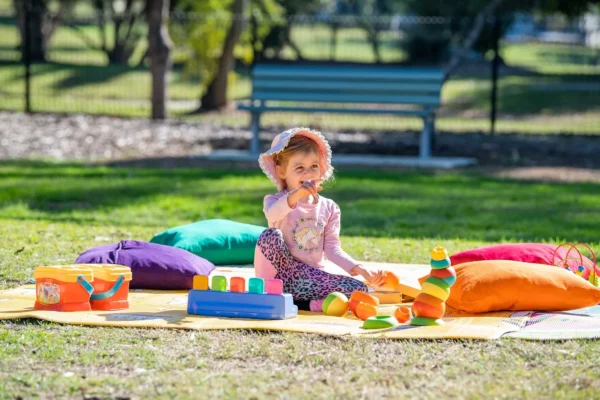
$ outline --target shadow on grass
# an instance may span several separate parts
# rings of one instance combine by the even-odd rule
[[[592,88],[581,90],[581,83],[598,85],[599,80],[581,77],[577,87],[570,85],[575,83],[572,77],[567,79],[557,75],[553,77],[545,75],[537,83],[535,78],[523,82],[499,83],[497,112],[515,115],[528,115],[544,113],[555,115],[560,114],[579,113],[589,111],[600,111],[600,96],[597,91]],[[475,109],[482,110],[490,110],[490,88],[480,86],[478,89],[470,90],[456,97],[462,101],[450,101],[445,104],[446,108],[453,111],[462,111]]]
[[[103,66],[95,65],[82,65],[63,63],[49,62],[32,64],[31,69],[31,73],[32,81],[35,82],[36,78],[40,78],[46,75],[64,71],[70,71],[69,75],[53,83],[53,87],[57,89],[67,89],[79,86],[84,86],[88,84],[95,84],[105,82],[115,78],[123,74],[135,71],[147,71],[147,68],[143,67],[136,68],[131,66],[113,65],[107,65]],[[14,79],[21,80],[25,80],[25,70],[24,69],[19,74],[15,75]],[[6,65],[18,66],[23,65],[19,62],[13,61],[6,61],[1,64]]]
[[[569,52],[561,51],[563,52],[541,51],[537,51],[537,55],[549,64],[568,64],[585,65],[593,67],[597,67],[600,62],[600,56],[598,53],[586,52]]]
[[[59,80],[53,85],[57,89],[70,89],[75,87],[107,82],[121,75],[132,72],[144,72],[148,73],[148,84],[150,81],[149,70],[145,67],[135,67],[124,65],[107,65],[103,66],[81,65],[57,64],[53,63],[52,66],[59,69],[66,69],[70,70],[69,76]]]
[[[552,184],[491,178],[476,172],[434,172],[346,169],[338,172],[336,180],[326,185],[324,195],[336,201],[342,210],[342,235],[380,237],[464,238],[494,241],[504,240],[535,241],[551,238],[566,238],[577,241],[594,242],[598,241],[596,216],[600,214],[600,184]],[[152,215],[151,224],[155,226],[167,220],[188,223],[201,210],[206,218],[223,218],[261,225],[266,224],[262,210],[262,198],[276,190],[257,168],[205,169],[156,169],[133,167],[85,167],[74,164],[57,164],[38,162],[0,162],[0,218],[60,221],[78,223],[100,223],[114,225],[147,225],[146,215]],[[26,210],[14,215],[10,208],[26,204]]]

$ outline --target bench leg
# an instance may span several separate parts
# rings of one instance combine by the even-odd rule
[[[430,116],[423,119],[424,124],[422,133],[420,138],[420,142],[419,157],[422,159],[427,159],[431,157],[432,137],[434,133],[434,116]]]
[[[251,126],[252,136],[250,146],[250,154],[257,156],[260,154],[260,139],[259,135],[260,131],[260,113],[251,113]]]

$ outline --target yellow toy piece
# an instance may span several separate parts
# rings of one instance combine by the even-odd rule
[[[441,287],[427,281],[425,281],[422,286],[422,293],[428,294],[439,299],[443,301],[447,300],[450,294],[450,289]]]
[[[434,248],[431,252],[431,259],[438,261],[445,260],[448,256],[447,250],[443,247],[438,246]]]
[[[195,275],[193,278],[193,290],[202,290],[204,291],[209,290],[208,276],[202,275]]]

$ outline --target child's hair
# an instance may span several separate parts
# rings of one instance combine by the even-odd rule
[[[284,150],[274,155],[275,165],[285,166],[290,157],[295,154],[302,152],[302,153],[307,154],[313,152],[318,155],[320,154],[318,144],[313,140],[305,136],[299,135],[292,137],[287,145]]]

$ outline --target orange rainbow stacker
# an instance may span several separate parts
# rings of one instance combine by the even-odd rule
[[[431,326],[440,325],[444,323],[441,319],[444,316],[446,308],[445,302],[448,298],[450,294],[450,288],[456,281],[456,273],[448,256],[446,249],[442,247],[435,247],[431,253],[431,265],[432,269],[428,278],[423,282],[421,292],[416,298],[411,309],[416,317],[411,320],[411,325],[424,326]]]

